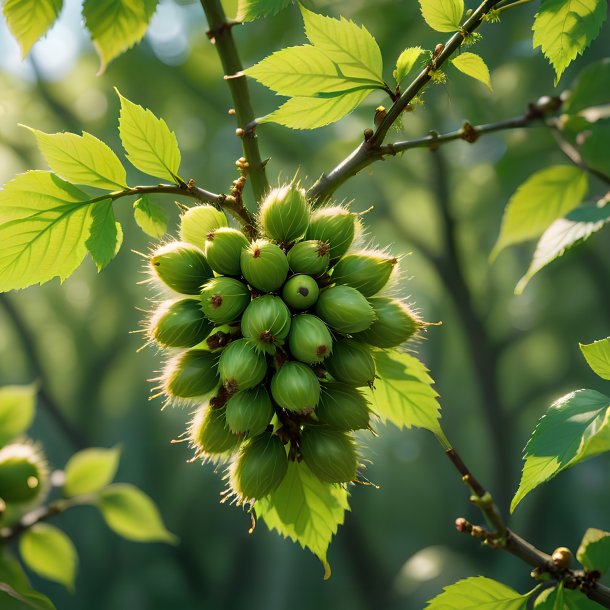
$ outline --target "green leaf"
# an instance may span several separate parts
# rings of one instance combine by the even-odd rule
[[[86,246],[100,271],[115,257],[122,243],[122,230],[120,224],[116,222],[112,205],[112,200],[104,200],[94,204],[91,211],[92,218],[92,222],[90,230],[90,235],[86,242]]]
[[[28,581],[27,577],[18,561],[5,552],[0,555],[0,606],[4,610],[55,610],[55,607],[49,598],[33,589]]]
[[[541,603],[537,602],[535,606],[536,610],[599,610],[600,606],[588,598],[580,591],[565,589],[561,583],[559,586],[551,590]]]
[[[245,74],[281,95],[292,97],[314,97],[319,93],[331,93],[342,92],[356,88],[378,89],[380,85],[378,81],[367,78],[357,78],[344,75],[339,66],[330,60],[326,52],[320,48],[309,45],[294,47],[289,47],[274,53],[250,68],[245,70]]]
[[[303,548],[307,548],[319,558],[325,569],[325,578],[330,577],[330,567],[326,558],[327,550],[333,536],[344,520],[345,511],[349,510],[347,489],[342,485],[324,483],[312,474],[304,462],[297,463],[290,460],[287,473],[279,488],[264,498],[257,501],[254,507],[258,517],[263,519],[270,530],[276,529],[279,534],[299,543]]]
[[[29,428],[34,417],[37,388],[36,384],[31,385],[17,386],[18,385],[0,387],[0,448],[12,439],[21,435]]]
[[[179,182],[178,175],[181,158],[175,133],[170,131],[164,120],[156,117],[151,111],[133,103],[122,96],[117,90],[121,105],[119,124],[119,129],[121,140],[129,161],[138,169],[144,173],[155,177],[167,179],[173,182]]]
[[[86,27],[89,31],[100,60],[99,74],[104,72],[109,62],[140,41],[146,32],[148,25],[157,6],[158,0],[85,0],[83,7],[83,16]]]
[[[590,64],[580,72],[571,90],[570,95],[564,104],[562,110],[567,113],[574,114],[588,108],[596,106],[600,106],[608,103],[609,99],[607,82],[610,82],[610,58],[605,58]]]
[[[291,4],[291,0],[238,0],[237,15],[235,20],[247,22],[255,20],[261,17],[266,17],[274,15],[280,12]]]
[[[533,276],[547,265],[586,240],[594,233],[603,228],[610,220],[610,206],[600,207],[580,207],[569,213],[565,218],[557,220],[551,224],[541,237],[537,245],[529,268],[525,275],[519,281],[515,289],[515,294],[521,294]]]
[[[437,399],[438,395],[432,387],[433,381],[424,365],[416,358],[409,354],[393,350],[375,352],[375,359],[378,378],[375,382],[372,410],[384,421],[389,421],[401,428],[420,427],[431,431],[435,433],[440,432],[440,406]]]
[[[70,590],[74,590],[74,582],[78,561],[77,552],[70,538],[63,532],[54,526],[43,523],[39,523],[24,531],[19,540],[19,551],[24,562],[32,571],[45,578],[62,584]]]
[[[603,379],[610,380],[610,337],[596,341],[590,344],[579,344],[582,352],[587,362],[592,370]]]
[[[413,68],[421,55],[425,51],[420,47],[411,47],[404,50],[397,59],[396,68],[393,73],[396,82],[399,86],[402,81],[409,73]]]
[[[372,80],[383,86],[383,79],[382,72],[383,68],[381,52],[377,43],[373,37],[364,26],[360,27],[353,22],[344,18],[336,19],[320,15],[310,11],[301,6],[305,27],[306,36],[313,45],[325,53],[330,60],[339,65],[342,74],[349,78],[356,78]]]
[[[36,170],[19,175],[0,191],[0,222],[4,222],[0,227],[0,292],[27,287],[36,283],[43,283],[57,276],[63,281],[80,265],[87,251],[85,243],[89,237],[91,222],[90,203],[88,196],[76,187],[49,172]]]
[[[334,97],[323,98],[301,97],[295,97],[290,99],[272,113],[260,119],[259,122],[274,122],[293,129],[314,129],[337,121],[353,111],[370,94],[370,90],[359,90]]]
[[[562,217],[579,205],[587,191],[588,185],[587,174],[579,168],[566,165],[556,165],[538,171],[520,185],[509,201],[505,210],[499,237],[491,254],[492,261],[501,250],[510,245],[538,237],[556,220]]]
[[[464,52],[451,60],[451,63],[460,71],[466,75],[478,80],[487,86],[491,91],[492,88],[489,69],[482,58],[478,55],[470,52]]]
[[[426,610],[525,610],[528,594],[522,595],[506,585],[497,581],[481,576],[465,578],[452,585],[445,587],[442,593],[427,603]]]
[[[464,4],[463,0],[419,0],[422,15],[427,24],[433,29],[440,32],[453,32],[460,29],[462,18],[464,11]]]
[[[64,133],[48,134],[30,127],[24,126],[35,135],[40,150],[52,171],[63,179],[72,183],[104,189],[113,190],[126,188],[126,172],[116,154],[103,142],[86,132],[81,136],[71,133]]]
[[[175,544],[178,539],[165,528],[155,504],[144,492],[130,484],[114,484],[107,487],[100,492],[98,505],[106,523],[114,532],[127,539],[135,541],[146,542],[157,541]]]
[[[598,454],[610,450],[610,398],[594,390],[578,390],[561,398],[552,405],[539,421],[524,451],[525,462],[520,484],[511,504],[511,512],[531,490],[554,477],[560,472],[574,465]]]
[[[143,196],[134,203],[134,218],[139,227],[148,235],[157,239],[163,236],[167,232],[168,218],[167,213],[164,207],[156,203],[146,196]]]
[[[571,62],[587,48],[592,40],[597,36],[606,17],[607,9],[607,0],[542,0],[539,12],[536,14],[533,27],[533,48],[540,46],[543,53],[555,69],[556,75],[555,84],[556,86],[562,74]]]
[[[588,166],[610,177],[610,156],[608,153],[608,143],[610,140],[610,122],[606,121],[600,121],[597,123],[588,127],[588,129],[581,147],[581,152],[583,159]],[[610,92],[608,98],[610,99]]]
[[[585,533],[577,552],[577,559],[585,569],[590,571],[597,570],[602,574],[607,572],[610,567],[610,532],[608,532],[594,528],[589,528]]]
[[[72,455],[65,468],[65,479],[63,491],[66,496],[70,497],[94,493],[99,491],[111,483],[117,471],[120,455],[120,449],[116,448],[111,449],[89,448]]]
[[[22,58],[26,57],[34,43],[47,32],[56,20],[63,6],[63,0],[5,0],[3,6],[3,12],[9,29],[18,42],[21,50]]]

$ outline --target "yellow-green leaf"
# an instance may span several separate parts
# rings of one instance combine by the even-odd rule
[[[0,607],[7,610],[56,610],[50,599],[32,588],[24,571],[19,562],[5,550],[0,555]]]
[[[134,210],[134,218],[139,227],[148,235],[157,239],[163,236],[167,230],[168,218],[167,213],[164,207],[152,201],[149,197],[143,196],[136,201],[133,206]]]
[[[397,59],[396,68],[393,73],[395,79],[397,84],[400,84],[402,80],[406,77],[413,68],[421,55],[425,51],[420,47],[411,47],[404,50]]]
[[[100,271],[115,257],[122,243],[123,234],[120,224],[116,222],[111,200],[104,200],[94,204],[91,210],[92,220],[89,237],[86,242],[86,246],[92,257],[99,271]]]
[[[88,448],[73,455],[65,466],[65,480],[63,488],[64,494],[69,497],[94,493],[102,489],[112,482],[117,470],[121,451],[117,448],[110,449],[94,448]]]
[[[487,86],[491,91],[492,89],[490,74],[489,70],[483,59],[479,55],[469,52],[463,52],[450,61],[459,70],[466,75],[478,80]]]
[[[590,571],[597,570],[603,574],[607,572],[610,567],[610,532],[605,531],[594,528],[589,528],[585,533],[577,552],[577,559],[585,569]]]
[[[587,362],[592,370],[603,379],[610,380],[610,337],[588,344],[580,344],[580,348]]]
[[[444,588],[443,592],[427,603],[426,610],[525,610],[529,594],[521,594],[504,584],[482,576],[477,576],[464,579]]]
[[[0,448],[9,441],[25,432],[29,427],[34,417],[37,386],[33,384],[31,385],[16,386],[18,385],[0,387]]]
[[[440,32],[453,32],[459,30],[464,12],[464,4],[463,0],[419,0],[422,15],[427,24],[433,29]]]
[[[263,17],[271,16],[276,14],[291,4],[291,0],[238,0],[237,15],[235,20],[248,22]]]

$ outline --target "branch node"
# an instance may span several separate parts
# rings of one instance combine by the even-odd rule
[[[369,142],[373,137],[374,133],[372,129],[370,128],[366,128],[364,131],[364,140],[365,142]]]
[[[460,134],[460,138],[464,140],[469,143],[475,143],[479,139],[480,135],[470,122],[465,121],[462,127],[461,133]]]

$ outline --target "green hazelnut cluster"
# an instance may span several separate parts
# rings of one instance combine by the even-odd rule
[[[36,502],[45,491],[49,475],[49,469],[45,458],[38,446],[28,441],[16,441],[6,445],[0,449],[0,501],[1,513],[10,505],[29,505]]]
[[[188,436],[199,458],[230,461],[228,482],[239,503],[252,502],[276,490],[286,473],[289,460],[303,461],[322,482],[343,483],[356,480],[359,459],[352,432],[370,428],[371,411],[361,388],[372,387],[376,374],[373,350],[397,346],[415,335],[422,322],[401,300],[378,295],[392,276],[398,260],[381,251],[353,249],[353,242],[361,221],[359,216],[340,206],[311,209],[303,190],[293,183],[272,190],[259,206],[258,237],[251,240],[240,230],[230,227],[223,212],[208,204],[189,209],[181,218],[180,240],[160,247],[149,258],[154,277],[182,297],[163,302],[149,319],[149,338],[175,354],[169,358],[163,376],[163,390],[170,399],[195,399],[200,405],[191,423]]]

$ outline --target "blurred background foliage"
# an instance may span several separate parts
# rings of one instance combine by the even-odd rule
[[[453,530],[457,515],[478,519],[455,472],[429,433],[378,426],[379,437],[368,440],[366,476],[380,487],[352,487],[351,511],[330,548],[333,577],[325,583],[317,559],[259,525],[251,536],[248,514],[217,502],[224,483],[210,465],[191,464],[188,446],[178,442],[188,418],[188,408],[162,408],[162,399],[147,400],[161,359],[137,331],[155,293],[142,282],[144,260],[132,251],[146,252],[153,244],[133,223],[129,201],[120,199],[116,207],[126,235],[121,253],[99,276],[90,259],[69,280],[0,296],[0,385],[43,381],[34,437],[43,441],[52,464],[60,468],[74,451],[85,446],[123,446],[119,480],[133,482],[155,498],[170,530],[180,537],[179,547],[130,543],[108,532],[93,508],[77,508],[56,520],[74,539],[82,557],[74,596],[47,582],[33,580],[62,610],[126,608],[143,610],[351,608],[419,608],[443,586],[479,572],[525,591],[531,587],[527,568],[514,558],[487,550]],[[578,387],[604,388],[584,362],[577,345],[607,336],[610,319],[609,244],[602,234],[543,271],[518,298],[512,289],[527,268],[534,245],[509,248],[490,266],[487,259],[498,232],[503,208],[513,190],[536,169],[566,161],[544,127],[489,135],[475,144],[455,142],[435,152],[415,150],[373,166],[344,185],[336,196],[359,211],[375,206],[366,216],[369,232],[365,238],[403,256],[403,279],[396,291],[411,296],[426,320],[443,324],[431,327],[416,349],[431,371],[442,398],[444,427],[465,460],[506,510],[521,471],[521,451],[537,419],[554,399]],[[112,63],[104,76],[97,77],[97,59],[80,26],[78,1],[68,0],[60,21],[23,64],[4,26],[0,30],[0,182],[25,169],[45,167],[31,136],[18,122],[50,132],[87,130],[119,150],[117,87],[125,96],[163,116],[177,135],[183,154],[182,176],[214,191],[228,191],[241,150],[228,109],[231,103],[199,2],[162,0],[144,42]],[[484,26],[477,50],[491,67],[494,92],[449,68],[449,83],[428,89],[424,107],[405,117],[403,129],[390,135],[394,140],[457,129],[466,118],[475,125],[521,114],[538,96],[561,92],[587,63],[604,55],[610,35],[608,23],[583,59],[575,61],[555,91],[552,71],[539,52],[532,52],[530,26],[536,6],[505,12],[501,26]],[[528,497],[509,524],[546,552],[561,544],[575,548],[586,527],[609,529],[610,478],[607,458],[600,458],[563,474]],[[345,120],[314,132],[295,132],[270,124],[257,130],[272,182],[288,179],[297,171],[306,186],[350,152],[372,122],[375,106],[388,103],[379,93]],[[387,80],[402,48],[417,45],[430,49],[444,39],[424,25],[415,2],[349,0],[314,2],[309,7],[364,23],[377,39],[384,55]],[[300,14],[295,8],[234,30],[246,67],[281,47],[305,43]],[[254,110],[260,116],[275,108],[279,100],[252,82]],[[166,200],[174,231],[179,210]],[[592,195],[602,195],[604,185],[591,179]],[[129,183],[146,183],[134,169]],[[235,5],[227,1],[227,12],[234,15]]]

